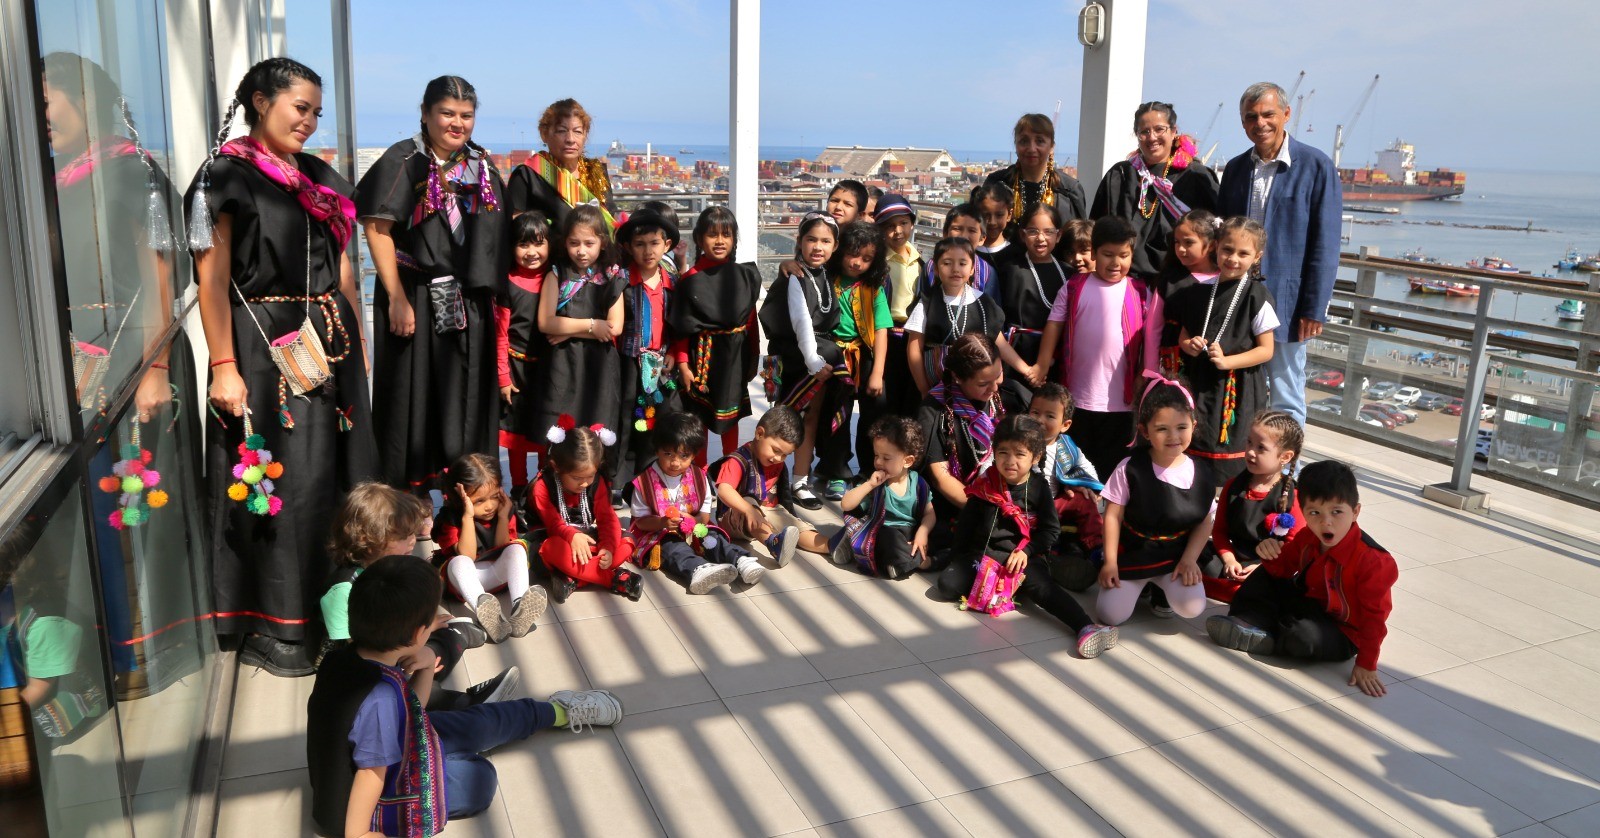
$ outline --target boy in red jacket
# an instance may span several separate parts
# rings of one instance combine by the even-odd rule
[[[1338,461],[1322,461],[1304,467],[1297,488],[1307,525],[1286,544],[1277,559],[1262,562],[1261,571],[1250,576],[1236,594],[1227,615],[1208,618],[1207,632],[1217,645],[1249,653],[1275,654],[1320,661],[1356,660],[1348,684],[1375,698],[1386,693],[1377,672],[1380,647],[1387,632],[1386,621],[1392,607],[1390,592],[1399,572],[1391,555],[1363,532],[1356,523],[1360,509],[1358,485],[1353,470]]]

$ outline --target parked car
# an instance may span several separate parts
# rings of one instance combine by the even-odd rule
[[[1412,404],[1412,407],[1418,410],[1435,411],[1443,407],[1447,402],[1447,398],[1439,394],[1425,392],[1417,401]]]
[[[1383,402],[1379,405],[1388,410],[1397,417],[1397,421],[1402,420],[1408,424],[1418,421],[1419,415],[1415,410],[1410,409],[1405,406],[1392,402]]]
[[[1494,421],[1496,414],[1496,409],[1486,404],[1480,404],[1479,417],[1481,421]]]
[[[1396,420],[1385,411],[1373,404],[1363,405],[1358,414],[1359,418],[1375,420],[1380,425],[1388,430],[1393,430],[1398,424]]]
[[[1415,402],[1422,396],[1422,392],[1419,388],[1412,386],[1404,386],[1394,391],[1389,398],[1395,402],[1402,405],[1409,405]]]
[[[1385,381],[1381,381],[1365,389],[1364,396],[1369,399],[1378,400],[1386,399],[1397,391],[1400,387],[1399,383]]]
[[[1307,410],[1331,414],[1337,416],[1342,414],[1342,400],[1338,398],[1326,398],[1311,403],[1307,405]]]
[[[1462,398],[1452,398],[1447,400],[1443,407],[1439,411],[1447,415],[1456,416],[1461,415],[1464,403]]]
[[[1358,422],[1372,426],[1380,427],[1385,427],[1384,422],[1364,413],[1358,417]]]
[[[1397,427],[1411,422],[1416,414],[1409,414],[1398,406],[1388,402],[1378,402],[1364,406],[1375,412],[1383,415],[1392,420]]]
[[[1308,384],[1313,387],[1328,390],[1339,390],[1344,388],[1344,376],[1342,372],[1329,370],[1319,373],[1309,379]]]
[[[1477,432],[1475,450],[1475,458],[1486,461],[1488,460],[1492,452],[1493,431],[1488,429],[1483,429],[1479,428]]]

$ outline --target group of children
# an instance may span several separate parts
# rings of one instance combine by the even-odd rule
[[[1260,224],[1192,211],[1176,225],[1169,276],[1130,277],[1135,232],[1123,219],[1065,224],[1052,206],[1029,207],[1014,220],[1002,186],[950,211],[929,267],[910,243],[916,213],[900,195],[878,195],[873,223],[859,218],[871,196],[848,180],[798,226],[796,253],[764,296],[753,265],[736,262],[737,223],[724,207],[708,208],[694,224],[695,261],[684,272],[671,208],[641,208],[613,232],[600,212],[576,207],[554,231],[532,212],[515,218],[516,264],[500,308],[504,448],[512,455],[509,489],[490,458],[472,454],[450,467],[436,525],[436,569],[407,556],[430,525],[428,506],[386,486],[365,485],[348,495],[333,546],[344,562],[322,602],[331,640],[311,703],[353,728],[354,765],[334,772],[329,755],[314,753],[338,779],[313,807],[320,822],[370,823],[381,832],[426,804],[428,783],[452,789],[454,760],[480,759],[449,744],[509,741],[546,726],[616,723],[622,708],[603,690],[503,705],[517,679],[514,668],[459,695],[432,688],[469,647],[528,634],[548,606],[587,584],[637,601],[645,571],[664,570],[697,595],[734,583],[757,585],[772,568],[751,553],[759,543],[781,569],[801,550],[888,580],[929,572],[941,597],[993,616],[1028,600],[1075,631],[1080,656],[1107,652],[1145,595],[1156,615],[1198,617],[1211,597],[1232,605],[1205,625],[1215,643],[1243,651],[1356,662],[1349,682],[1372,696],[1384,693],[1376,671],[1396,565],[1355,523],[1361,506],[1353,473],[1335,461],[1298,467],[1304,433],[1291,416],[1267,409],[1261,366],[1271,355],[1276,316],[1255,271],[1265,244]],[[845,524],[827,538],[796,513],[839,500]],[[748,441],[737,434],[758,379],[771,402]],[[369,746],[371,724],[406,729],[407,753]],[[444,590],[472,609],[471,619],[436,612]],[[720,435],[723,457],[707,466],[708,433]],[[550,591],[530,580],[534,554],[547,573]],[[378,662],[381,679],[350,663],[351,654]],[[1074,594],[1096,588],[1093,618]],[[527,455],[538,454],[540,471],[529,479]]]

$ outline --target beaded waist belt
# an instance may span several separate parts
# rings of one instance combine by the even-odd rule
[[[1181,531],[1177,533],[1165,535],[1152,535],[1141,532],[1124,520],[1122,523],[1122,527],[1137,537],[1147,541],[1159,543],[1167,543],[1175,541],[1188,535],[1190,530]]]
[[[403,251],[396,249],[395,256],[397,265],[412,270],[421,271],[422,267],[418,261],[411,255]]]
[[[508,347],[507,353],[510,358],[521,361],[525,361],[529,360],[529,356],[522,352]]]

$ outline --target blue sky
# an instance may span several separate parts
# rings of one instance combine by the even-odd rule
[[[1416,144],[1421,166],[1561,169],[1589,157],[1590,138],[1600,135],[1600,82],[1592,37],[1600,30],[1600,4],[1579,0],[1510,4],[1485,0],[1349,0],[1335,4],[1271,0],[1151,0],[1143,97],[1174,102],[1184,130],[1201,135],[1220,101],[1225,104],[1211,136],[1225,156],[1247,147],[1237,119],[1237,96],[1248,83],[1265,79],[1290,87],[1301,69],[1308,73],[1300,93],[1317,92],[1302,112],[1301,138],[1325,149],[1375,73],[1383,79],[1347,140],[1346,165],[1359,164],[1398,135]],[[480,1],[462,5],[472,12],[441,21],[436,3],[364,0],[353,4],[358,132],[362,145],[385,145],[415,130],[416,106],[427,79],[449,71],[472,80],[481,98],[478,139],[495,148],[538,145],[534,123],[545,104],[568,95],[580,99],[595,117],[592,145],[616,139],[665,147],[727,141],[728,3],[711,0],[610,0],[593,3]],[[1082,51],[1075,39],[1076,0],[1020,0],[997,4],[927,0],[884,2],[810,0],[765,3],[762,12],[762,145],[888,144],[1004,150],[1015,116],[1063,103],[1058,136],[1063,159],[1076,144]]]

